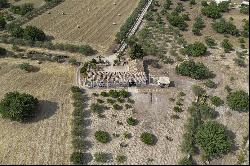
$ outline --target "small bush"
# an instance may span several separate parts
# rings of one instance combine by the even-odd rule
[[[116,104],[113,105],[114,110],[122,110],[123,108],[123,106]]]
[[[134,126],[138,124],[139,123],[138,120],[131,117],[127,119],[127,123],[132,126]]]
[[[233,50],[233,46],[228,39],[224,39],[221,44],[222,48],[224,48],[224,52],[227,53],[228,53]]]
[[[107,103],[113,104],[117,101],[109,98],[107,99]]]
[[[210,97],[210,99],[213,105],[218,107],[219,106],[223,105],[224,103],[224,101],[217,96],[214,96]]]
[[[174,109],[175,112],[183,112],[182,108],[180,107],[175,106]]]
[[[115,158],[118,163],[124,163],[127,159],[128,158],[124,155],[117,155],[116,158]]]
[[[78,152],[73,152],[70,157],[70,160],[73,164],[80,165],[84,164],[84,153]]]
[[[110,136],[108,132],[102,131],[96,131],[95,134],[95,139],[102,143],[106,144],[106,143],[110,142]]]
[[[152,134],[147,132],[143,132],[145,133],[142,133],[140,137],[141,141],[148,145],[154,145],[156,142],[156,137]]]
[[[95,153],[94,156],[96,162],[100,163],[104,163],[108,161],[108,154],[101,152],[97,152],[99,153]]]
[[[217,86],[217,84],[211,80],[210,79],[208,80],[204,83],[207,87],[212,88],[216,88]]]

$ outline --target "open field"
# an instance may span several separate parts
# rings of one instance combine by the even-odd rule
[[[74,79],[74,68],[68,65],[59,65],[56,63],[44,63],[39,65],[33,61],[28,61],[31,64],[40,68],[40,71],[33,73],[28,73],[20,70],[17,65],[23,62],[27,62],[28,60],[0,59],[0,82],[1,86],[0,93],[0,99],[2,99],[5,93],[12,91],[16,91],[29,93],[35,96],[41,101],[39,112],[35,119],[30,124],[23,124],[9,121],[9,120],[0,119],[0,164],[69,164],[69,157],[71,153],[71,140],[70,125],[72,106],[71,107],[70,88]]]
[[[179,88],[175,88],[165,89],[165,91],[161,93],[138,93],[132,92],[132,98],[136,101],[132,109],[124,109],[119,111],[111,109],[107,110],[103,113],[104,118],[98,118],[97,115],[92,115],[89,120],[90,122],[87,128],[89,135],[86,139],[92,143],[92,147],[88,152],[93,155],[97,152],[109,153],[109,159],[108,164],[117,164],[116,156],[121,154],[127,156],[127,161],[123,164],[177,164],[182,155],[180,151],[180,146],[184,129],[184,122],[186,121],[188,113],[186,111],[181,113],[176,113],[172,110],[176,102],[170,102],[168,98],[173,98],[178,99],[178,95],[180,91],[191,95],[183,97],[184,100],[183,105],[183,109],[186,109],[194,99],[194,97],[191,93],[190,88],[192,82],[184,87],[180,84]],[[94,133],[98,130],[103,130],[108,132],[113,137],[109,144],[102,144],[95,140]],[[148,132],[152,133],[157,137],[157,141],[156,145],[152,146],[145,145],[140,139],[140,135],[144,132]],[[129,126],[126,121],[129,116],[139,120],[139,124],[135,126]],[[124,138],[124,133],[131,133],[131,139]],[[170,117],[174,114],[178,114],[181,119],[174,119]],[[91,103],[95,103],[97,98],[92,96]],[[120,147],[121,143],[129,145],[126,147]],[[93,160],[89,164],[100,164]],[[119,134],[119,137],[114,137],[113,134]],[[167,139],[166,137],[172,138],[172,141]],[[121,126],[116,122],[122,122]],[[101,98],[105,101],[106,99],[102,97],[97,97]],[[95,89],[88,92],[95,92]],[[110,105],[105,102],[108,107]],[[118,102],[121,105],[125,105]]]
[[[111,46],[115,39],[115,35],[126,20],[136,7],[139,1],[140,0],[115,0],[117,1],[109,0],[66,0],[65,2],[54,8],[50,10],[51,14],[46,13],[31,20],[27,25],[34,25],[44,30],[47,34],[52,36],[55,38],[55,42],[71,43],[78,44],[85,43],[89,44],[94,47],[99,51],[105,51]],[[115,1],[117,5],[112,5]],[[66,15],[61,15],[63,11]],[[118,16],[119,13],[122,16]],[[113,25],[114,22],[117,25]]]
[[[43,0],[21,0],[16,2],[15,0],[10,0],[10,3],[14,5],[21,5],[26,3],[30,3],[34,5],[35,9],[36,8],[40,7],[45,4],[45,1]]]

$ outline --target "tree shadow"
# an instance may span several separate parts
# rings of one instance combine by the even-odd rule
[[[92,148],[93,147],[93,143],[92,142],[88,140],[84,140],[85,151],[86,150],[88,150]]]
[[[50,35],[47,35],[46,38],[48,41],[51,41],[55,39],[55,37]]]
[[[39,101],[39,105],[37,110],[38,110],[37,112],[32,119],[28,121],[28,123],[32,123],[37,122],[42,120],[47,119],[54,115],[58,108],[58,104],[55,102],[48,101],[46,100],[41,100],[43,101]]]
[[[83,126],[86,127],[91,126],[92,122],[92,120],[90,119],[84,119],[83,122]]]
[[[82,162],[83,165],[86,165],[93,160],[93,157],[91,153],[84,153],[83,159]]]

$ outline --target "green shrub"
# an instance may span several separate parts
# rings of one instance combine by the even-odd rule
[[[84,158],[84,153],[78,152],[73,152],[70,157],[70,161],[74,164],[76,165],[80,165],[84,164],[84,160],[85,156]]]
[[[109,97],[109,93],[105,92],[101,92],[100,95],[104,97]]]
[[[117,101],[120,103],[124,103],[125,101],[126,100],[122,98],[118,98]]]
[[[204,56],[205,55],[207,51],[207,47],[202,43],[198,42],[193,43],[195,44],[190,44],[185,47],[185,51],[188,55],[196,57],[200,56]]]
[[[233,50],[233,46],[228,39],[224,39],[221,44],[221,45],[224,49],[224,52],[227,53],[228,53]]]
[[[199,126],[196,134],[195,137],[198,144],[201,147],[202,151],[206,154],[204,154],[206,157],[211,159],[212,158],[219,157],[224,154],[226,154],[231,151],[232,147],[232,141],[229,137],[227,132],[225,126],[214,121],[209,121],[204,123]]]
[[[127,123],[132,126],[134,126],[138,124],[140,122],[138,120],[131,117],[127,119]]]
[[[175,106],[174,109],[175,112],[183,112],[182,108],[180,107]]]
[[[109,98],[107,99],[107,103],[113,104],[117,101]]]
[[[107,153],[99,152],[97,153],[95,153],[94,156],[96,162],[100,163],[104,163],[108,161],[108,154]]]
[[[222,16],[221,12],[216,3],[213,2],[208,5],[207,2],[205,5],[205,2],[202,2],[204,6],[201,10],[202,14],[210,18],[217,19],[221,17]]]
[[[24,3],[26,4],[23,4],[19,6],[14,6],[12,5],[10,9],[10,11],[16,14],[22,15],[23,16],[28,13],[29,13],[34,10],[33,4],[29,3]]]
[[[34,66],[33,66],[28,63],[23,63],[19,65],[19,68],[22,70],[24,70],[28,72],[32,72],[34,68]]]
[[[91,103],[90,110],[92,112],[100,115],[105,109],[105,107],[97,103],[93,103],[92,105]]]
[[[183,76],[187,76],[192,78],[200,80],[205,79],[211,78],[215,76],[214,75],[204,64],[200,62],[196,63],[194,61],[190,60],[189,61],[185,61],[181,63],[181,64],[176,67],[176,71],[178,75],[179,74]]]
[[[95,139],[100,142],[105,144],[109,142],[110,142],[110,138],[111,138],[108,132],[102,131],[96,131],[95,134]]]
[[[244,112],[249,111],[249,97],[248,93],[245,92],[241,90],[240,90],[233,92],[228,95],[227,98],[227,103],[230,108],[236,111],[242,111]]]
[[[217,84],[211,80],[209,79],[210,80],[206,80],[204,84],[208,87],[211,88],[216,88],[217,86]]]
[[[177,13],[179,12],[174,11],[176,12],[172,12],[171,14],[168,14],[167,18],[170,24],[173,26],[177,27],[181,30],[187,30],[185,29],[189,26],[188,25],[185,21],[185,20],[182,16]]]
[[[156,137],[152,134],[147,132],[143,132],[145,133],[142,133],[140,137],[141,141],[148,145],[155,145],[156,141]]]
[[[214,96],[210,97],[210,99],[213,105],[218,107],[219,106],[223,105],[224,103],[224,101],[217,96]]]
[[[217,44],[215,40],[211,37],[210,36],[206,36],[205,38],[205,42],[208,47],[211,48],[215,47]]]
[[[177,163],[180,165],[193,165],[193,164],[192,160],[186,157],[184,157]]]
[[[123,108],[123,106],[116,104],[113,105],[114,110],[122,110]]]
[[[124,163],[127,159],[128,158],[124,155],[117,155],[116,158],[115,158],[118,163]]]
[[[1,100],[0,105],[0,114],[1,114],[3,118],[7,118],[12,120],[13,121],[23,122],[24,121],[29,120],[34,116],[37,111],[38,106],[39,102],[37,98],[36,98],[31,95],[24,93],[14,92],[10,92],[6,94],[5,94],[4,98]]]
[[[224,19],[220,19],[220,20],[215,22],[212,24],[212,28],[217,32],[223,34],[229,34],[235,36],[239,36],[240,34],[240,32],[235,25],[231,22],[230,21],[228,22]]]

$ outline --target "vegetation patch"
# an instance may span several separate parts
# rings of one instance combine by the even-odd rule
[[[14,92],[10,92],[6,94],[5,94],[4,98],[1,100],[0,105],[0,113],[3,118],[5,118],[9,119],[13,121],[24,122],[34,117],[37,111],[39,102],[37,98],[36,98],[31,95],[24,93]]]

